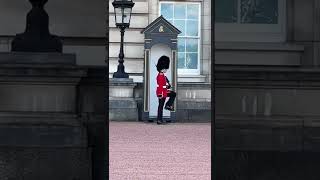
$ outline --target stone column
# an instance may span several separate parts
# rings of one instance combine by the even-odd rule
[[[211,0],[205,0],[202,2],[202,6],[201,13],[202,13],[201,18],[202,19],[201,34],[202,38],[200,39],[202,40],[201,44],[201,48],[200,52],[202,52],[202,55],[200,60],[201,68],[201,75],[203,75],[207,77],[206,82],[211,82],[211,72],[212,74],[211,65],[212,61],[211,42],[211,31],[212,27],[211,22],[211,15],[212,11],[211,6]]]

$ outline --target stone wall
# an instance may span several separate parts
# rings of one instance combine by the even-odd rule
[[[216,95],[216,123],[215,142],[216,140],[217,173],[218,179],[298,179],[305,178],[312,179],[319,176],[313,174],[317,172],[314,166],[319,163],[316,162],[319,157],[316,152],[320,151],[319,132],[320,116],[318,108],[319,107],[320,89],[319,82],[320,70],[312,68],[293,67],[239,66],[224,66],[216,65]]]
[[[106,88],[104,80],[105,69],[95,67],[92,73],[92,67],[80,67],[75,65],[75,55],[55,53],[0,53],[0,84],[1,88],[0,121],[0,156],[1,166],[0,175],[1,179],[71,179],[86,180],[106,178],[105,169],[107,165],[106,153],[107,149],[107,124],[105,112],[105,92]]]

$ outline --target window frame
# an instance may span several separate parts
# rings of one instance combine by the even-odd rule
[[[224,42],[228,41],[230,42],[234,41],[247,42],[286,42],[286,9],[287,11],[286,4],[286,0],[278,0],[278,24],[243,24],[239,23],[239,21],[232,23],[227,23],[215,22],[215,37],[217,42]],[[238,7],[241,0],[237,0],[238,2]],[[236,13],[239,15],[241,12]],[[239,12],[239,7],[238,10]]]
[[[202,8],[202,2],[198,2],[182,1],[177,2],[173,1],[159,1],[158,12],[160,16],[161,14],[161,5],[164,4],[183,4],[187,5],[190,4],[194,4],[198,5],[198,36],[187,36],[186,34],[180,38],[178,34],[178,40],[179,38],[188,39],[197,39],[198,41],[198,56],[197,69],[181,69],[177,68],[178,74],[179,75],[200,75],[201,67],[201,63],[200,63],[202,55],[201,42],[202,39],[201,34],[202,36],[201,29],[201,22],[202,20],[201,15],[202,11],[201,6]],[[177,48],[177,50],[177,56],[178,56],[179,53]],[[173,16],[174,14],[174,8],[173,10]],[[172,20],[174,21],[175,19],[173,18]],[[179,58],[177,57],[177,62]],[[181,19],[176,19],[179,20],[183,20]]]

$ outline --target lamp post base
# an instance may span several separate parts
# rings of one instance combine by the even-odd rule
[[[111,78],[109,81],[109,110],[108,108],[109,114],[109,120],[112,121],[138,121],[139,119],[137,106],[138,106],[137,102],[134,95],[134,90],[137,85],[133,80],[132,78]]]
[[[124,72],[116,72],[113,74],[113,78],[129,78],[129,74]]]

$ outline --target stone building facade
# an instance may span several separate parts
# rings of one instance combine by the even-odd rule
[[[130,77],[136,85],[134,87],[134,98],[137,103],[138,116],[134,120],[141,120],[142,109],[143,105],[143,87],[144,59],[144,35],[140,32],[161,15],[183,32],[178,36],[178,88],[177,122],[200,121],[209,122],[211,119],[211,59],[211,4],[211,0],[196,0],[172,1],[150,0],[136,0],[132,12],[130,28],[126,29],[124,40],[125,68]],[[117,70],[118,58],[120,43],[120,31],[115,27],[114,16],[114,10],[112,4],[112,0],[109,0],[109,38],[109,77],[112,78],[112,74]],[[116,120],[112,114],[110,119]],[[121,118],[125,120],[126,116]],[[110,94],[111,98],[114,95]],[[113,113],[112,106],[111,113]]]
[[[301,1],[297,0],[236,0],[232,1],[216,0],[215,6],[216,14],[215,20],[216,58],[215,70],[216,102],[216,115],[217,173],[218,179],[298,179],[319,177],[316,168],[319,157],[315,154],[319,149],[319,99],[320,95],[319,82],[319,22],[320,14],[319,7],[320,3],[316,0]]]

